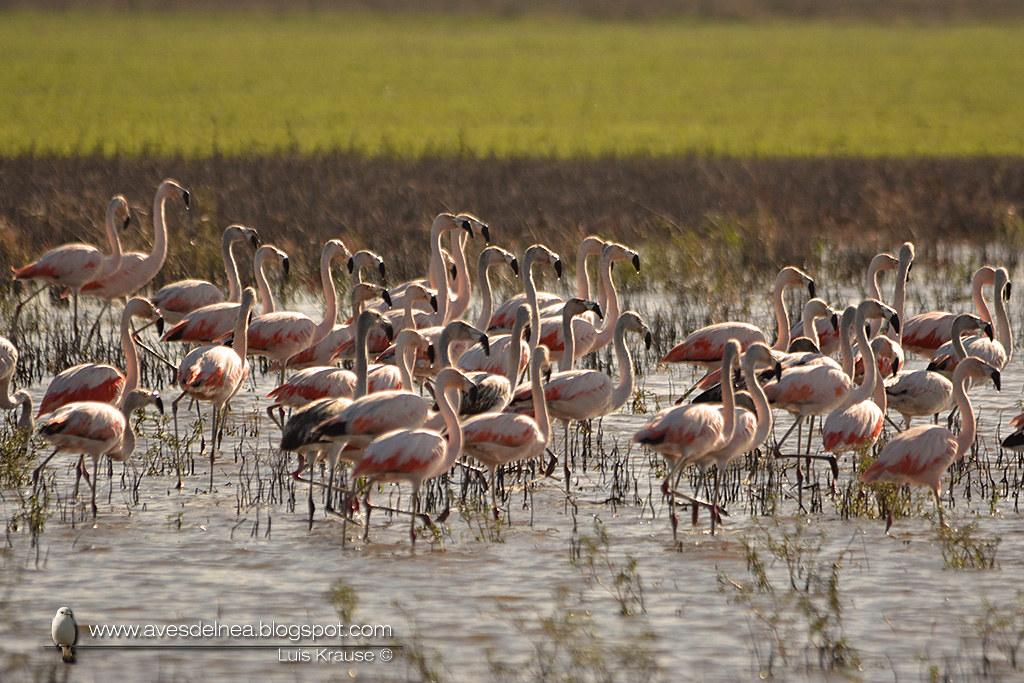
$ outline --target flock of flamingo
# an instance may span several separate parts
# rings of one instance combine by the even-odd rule
[[[281,431],[280,450],[299,454],[298,479],[307,468],[309,527],[315,522],[315,488],[325,487],[325,511],[351,520],[361,507],[368,535],[372,488],[388,482],[407,482],[413,495],[409,514],[411,543],[415,543],[419,506],[420,486],[462,463],[489,476],[492,512],[499,517],[495,473],[500,467],[543,457],[552,448],[552,420],[562,421],[568,450],[570,422],[596,419],[620,409],[636,392],[629,334],[652,346],[651,333],[638,312],[621,310],[611,270],[623,260],[640,272],[640,255],[629,247],[592,236],[582,241],[576,259],[577,297],[569,298],[536,289],[535,272],[563,273],[561,257],[540,243],[526,249],[521,261],[500,246],[481,248],[476,275],[481,300],[474,319],[468,319],[473,291],[466,253],[468,239],[478,234],[489,242],[489,226],[471,214],[440,213],[431,223],[428,277],[389,287],[363,280],[365,270],[386,277],[383,258],[366,250],[352,255],[340,239],[324,243],[319,261],[324,297],[323,319],[279,308],[267,280],[267,267],[289,268],[288,256],[247,227],[233,224],[222,233],[227,292],[209,281],[185,280],[166,285],[147,299],[135,294],[158,276],[168,252],[165,206],[169,200],[189,206],[189,191],[169,178],[160,184],[153,203],[154,240],[152,253],[122,252],[118,233],[132,219],[127,200],[119,194],[111,200],[105,218],[111,254],[85,244],[66,244],[13,271],[14,279],[38,282],[39,288],[16,307],[14,329],[23,306],[48,285],[73,296],[73,335],[80,345],[79,296],[124,302],[120,332],[125,368],[89,362],[66,369],[52,378],[35,415],[31,395],[23,388],[9,395],[19,353],[14,343],[0,336],[0,407],[23,409],[16,425],[31,434],[32,426],[54,449],[32,472],[35,487],[46,464],[61,451],[79,455],[75,489],[83,476],[90,483],[92,516],[97,516],[96,487],[100,458],[128,461],[137,443],[129,414],[150,404],[164,410],[159,393],[141,387],[134,317],[156,325],[163,343],[189,345],[175,372],[180,394],[171,402],[176,434],[181,399],[211,404],[209,485],[214,488],[216,456],[231,402],[253,370],[249,356],[264,356],[279,379],[266,412]],[[773,446],[774,457],[797,457],[797,490],[812,459],[827,459],[836,474],[842,453],[869,454],[892,410],[903,422],[860,479],[928,487],[933,492],[942,525],[941,480],[947,468],[967,452],[975,438],[975,418],[968,392],[991,380],[997,389],[1013,348],[1006,307],[1011,287],[1007,268],[983,266],[972,281],[976,314],[933,311],[906,318],[903,311],[914,248],[908,241],[894,254],[879,254],[870,262],[864,300],[839,311],[816,296],[810,275],[791,265],[780,270],[773,293],[778,333],[770,347],[768,333],[748,322],[722,322],[694,331],[660,360],[666,363],[691,363],[707,369],[694,399],[659,411],[630,440],[663,455],[668,469],[660,488],[667,498],[673,537],[677,534],[676,497],[711,510],[711,534],[720,522],[719,475],[710,501],[677,492],[679,476],[688,466],[725,468],[742,455],[762,446],[773,432],[773,409],[793,416],[793,425]],[[781,448],[793,430],[820,415],[823,453],[784,455]],[[490,279],[496,267],[521,278],[522,292],[495,306]],[[349,292],[353,315],[342,322],[332,265],[343,261],[354,281]],[[618,374],[573,368],[579,358],[612,344]],[[800,324],[791,328],[783,292],[790,287],[809,288]],[[256,288],[242,287],[235,245],[252,245]],[[883,303],[878,281],[881,271],[896,271],[892,305]],[[937,424],[938,414],[955,409],[962,418],[958,433]],[[1024,449],[1024,413],[1003,446]],[[902,370],[905,352],[931,360],[927,370]],[[597,297],[592,297],[587,262],[598,256]],[[337,484],[337,467],[349,463],[347,483]],[[315,464],[325,462],[326,482],[317,481]],[[912,419],[931,416],[935,423],[910,427]],[[991,285],[994,314],[982,290]],[[568,492],[570,459],[562,456]]]

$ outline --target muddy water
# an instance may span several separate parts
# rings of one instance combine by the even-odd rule
[[[126,481],[120,464],[100,479],[98,519],[70,499],[75,479],[70,456],[58,456],[52,464],[50,516],[36,542],[23,526],[8,533],[2,563],[0,665],[19,678],[65,674],[49,642],[49,621],[60,605],[72,606],[81,628],[123,624],[164,630],[161,638],[80,638],[81,649],[72,680],[220,680],[258,677],[263,680],[414,679],[432,675],[463,681],[494,677],[500,667],[529,680],[586,650],[571,670],[582,676],[607,668],[625,681],[639,678],[646,657],[664,678],[753,679],[770,662],[784,678],[818,679],[817,658],[800,619],[776,642],[747,605],[731,601],[719,578],[749,582],[743,543],[804,529],[804,546],[821,546],[807,561],[821,573],[838,560],[843,637],[859,656],[863,679],[925,678],[933,668],[960,678],[980,673],[982,645],[975,630],[990,603],[1012,614],[1024,575],[1024,530],[1014,487],[1024,466],[997,446],[1011,416],[1017,412],[1024,375],[1016,358],[1003,375],[1003,393],[980,387],[971,394],[979,414],[978,453],[963,465],[943,502],[954,526],[975,524],[974,541],[999,541],[994,571],[948,569],[928,494],[913,494],[910,515],[897,518],[890,536],[877,516],[844,516],[825,466],[818,462],[801,512],[791,466],[778,466],[774,515],[755,513],[760,475],[749,460],[730,471],[729,516],[717,537],[709,536],[706,512],[693,528],[682,509],[679,542],[674,544],[659,486],[660,461],[627,443],[647,416],[626,410],[602,420],[586,465],[576,459],[568,504],[560,469],[523,491],[524,474],[508,473],[504,483],[516,489],[506,510],[512,525],[498,527],[486,519],[484,490],[471,486],[468,507],[457,508],[464,470],[456,469],[446,486],[454,508],[435,539],[424,531],[412,551],[405,517],[375,512],[368,543],[351,524],[342,548],[342,522],[318,511],[314,528],[307,530],[304,486],[285,475],[296,464],[273,449],[278,433],[262,413],[274,376],[261,376],[237,398],[223,454],[216,465],[214,491],[207,490],[209,462],[190,444],[193,468],[178,491],[172,466],[147,470],[143,464],[170,461],[170,418],[147,420]],[[166,627],[334,627],[339,621],[391,627],[391,637],[332,639],[170,637]],[[642,355],[640,383],[648,409],[669,404],[695,377],[689,370],[659,367]],[[797,615],[794,607],[771,606],[790,586],[785,563],[773,560],[768,568],[776,590],[756,597],[764,615]],[[344,621],[326,594],[334,586],[346,587],[357,603]],[[0,512],[9,524],[22,508],[16,491],[3,491]],[[668,305],[654,296],[625,302],[651,316]],[[376,500],[406,507],[409,496],[387,490]],[[848,458],[835,488],[842,492],[853,479]],[[554,451],[563,453],[561,427],[556,425]],[[683,491],[692,490],[698,479],[683,477]],[[790,424],[780,416],[776,436]],[[943,298],[939,289],[921,301]]]

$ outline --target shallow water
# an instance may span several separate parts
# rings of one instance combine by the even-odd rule
[[[39,677],[66,673],[49,642],[48,625],[58,606],[71,605],[81,627],[111,624],[153,625],[335,625],[342,619],[326,595],[333,585],[346,585],[357,598],[352,623],[390,626],[393,635],[355,641],[371,649],[342,651],[347,659],[373,652],[376,662],[281,662],[320,653],[309,640],[204,638],[91,639],[81,634],[79,645],[118,645],[107,649],[80,648],[72,679],[217,680],[259,676],[263,680],[414,679],[432,675],[466,681],[497,676],[499,666],[530,680],[577,648],[596,643],[571,670],[582,677],[606,667],[622,680],[636,680],[641,673],[618,660],[625,646],[632,665],[650,656],[661,678],[752,679],[768,661],[773,644],[751,609],[728,599],[735,592],[720,588],[720,575],[738,583],[749,581],[743,540],[757,544],[766,532],[778,539],[803,524],[805,545],[821,544],[819,570],[838,560],[843,638],[858,654],[864,679],[927,678],[932,667],[957,677],[981,675],[981,643],[974,627],[986,617],[986,601],[1012,615],[1024,572],[1024,534],[1014,486],[1024,469],[1014,453],[1001,453],[998,444],[1018,406],[1024,375],[1016,358],[1004,372],[1001,394],[987,386],[971,392],[979,417],[978,453],[958,470],[943,502],[953,526],[976,524],[974,539],[999,541],[995,571],[947,569],[928,494],[915,491],[909,516],[898,517],[889,536],[883,518],[842,515],[824,464],[818,463],[804,502],[818,507],[802,514],[796,501],[793,466],[772,468],[781,479],[773,515],[750,514],[755,505],[747,496],[767,474],[750,470],[754,459],[734,465],[727,480],[735,487],[720,534],[710,537],[706,512],[691,529],[688,510],[680,510],[679,542],[674,544],[660,491],[661,462],[627,442],[648,417],[625,409],[601,421],[586,468],[576,459],[568,505],[560,468],[524,491],[514,470],[506,474],[505,485],[518,487],[506,509],[512,525],[498,527],[487,518],[485,492],[473,486],[467,509],[456,508],[465,471],[457,468],[446,485],[454,506],[437,539],[424,530],[411,550],[406,517],[374,512],[369,543],[352,524],[343,549],[341,519],[325,517],[319,504],[314,528],[307,531],[306,486],[286,476],[296,463],[276,452],[277,431],[262,412],[277,375],[261,375],[237,397],[212,493],[208,491],[209,463],[191,443],[194,468],[179,491],[172,466],[146,472],[142,463],[169,459],[170,418],[147,418],[130,471],[138,480],[136,502],[116,463],[113,478],[100,477],[98,519],[70,498],[74,483],[73,463],[66,454],[52,460],[51,515],[35,543],[23,524],[8,532],[0,570],[4,580],[0,661],[10,672]],[[658,367],[646,353],[637,380],[649,409],[667,405],[697,377],[688,369]],[[785,639],[787,661],[777,651],[773,670],[785,678],[818,679],[817,655],[808,649],[807,627],[798,624]],[[757,600],[783,596],[789,584],[784,562],[769,565],[776,593],[762,593]],[[22,507],[16,491],[2,491],[0,513],[9,524]],[[668,305],[653,297],[633,298],[625,306],[636,306],[649,318]],[[615,576],[624,570],[643,590],[616,598]],[[406,491],[392,487],[374,496],[379,503],[408,506]],[[837,487],[842,492],[853,478],[846,458]],[[561,426],[554,425],[554,452],[563,453]],[[316,645],[332,647],[352,640],[324,639]],[[780,416],[774,433],[780,436],[790,422]],[[696,476],[683,479],[683,492],[697,484]],[[36,399],[45,388],[44,381],[30,387]],[[915,287],[930,280],[918,268]],[[396,658],[379,662],[385,650]]]

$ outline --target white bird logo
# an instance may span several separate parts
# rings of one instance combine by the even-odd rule
[[[67,663],[75,663],[74,653],[72,648],[76,643],[78,635],[78,627],[70,607],[64,606],[58,610],[51,623],[51,637],[55,645],[62,649],[62,660]]]

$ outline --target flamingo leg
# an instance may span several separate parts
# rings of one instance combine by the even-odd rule
[[[414,548],[416,540],[415,523],[419,505],[418,487],[413,490],[412,513],[410,517],[410,538],[412,547]]]
[[[78,290],[77,289],[73,291],[73,321],[74,343],[76,348],[78,348],[80,340],[80,333],[78,320],[79,300]]]
[[[104,303],[100,313],[96,319],[85,342],[85,346],[88,346],[98,327],[105,313],[110,305],[110,301],[106,300]]]
[[[938,489],[933,489],[933,493],[937,508],[938,512],[939,522],[940,527],[945,528],[949,528],[944,519],[943,509],[941,504],[940,495]]]
[[[58,448],[55,448],[53,452],[38,465],[33,472],[32,477],[34,489],[40,478],[40,474],[42,470],[45,466],[58,452]]]
[[[219,408],[214,403],[213,407],[213,411],[211,437],[210,466],[210,492],[212,493],[214,482],[214,469],[216,450]]]
[[[97,517],[98,509],[96,501],[96,491],[98,475],[98,468],[99,456],[93,456],[93,475],[91,483],[90,481],[91,491],[91,506],[94,520]]]
[[[180,445],[177,414],[178,412],[178,404],[187,393],[183,392],[171,403],[175,436],[176,454],[175,462],[178,477],[177,488],[179,491],[182,487],[181,466],[181,458]]]
[[[719,516],[718,511],[718,500],[720,487],[720,483],[722,471],[716,468],[715,479],[715,485],[712,499],[711,522],[711,535],[714,536],[716,529],[716,522]]]
[[[23,301],[18,304],[15,308],[11,324],[11,328],[13,333],[12,338],[17,341],[16,336],[19,328],[18,323],[23,306],[43,291],[48,286],[44,284]]]

